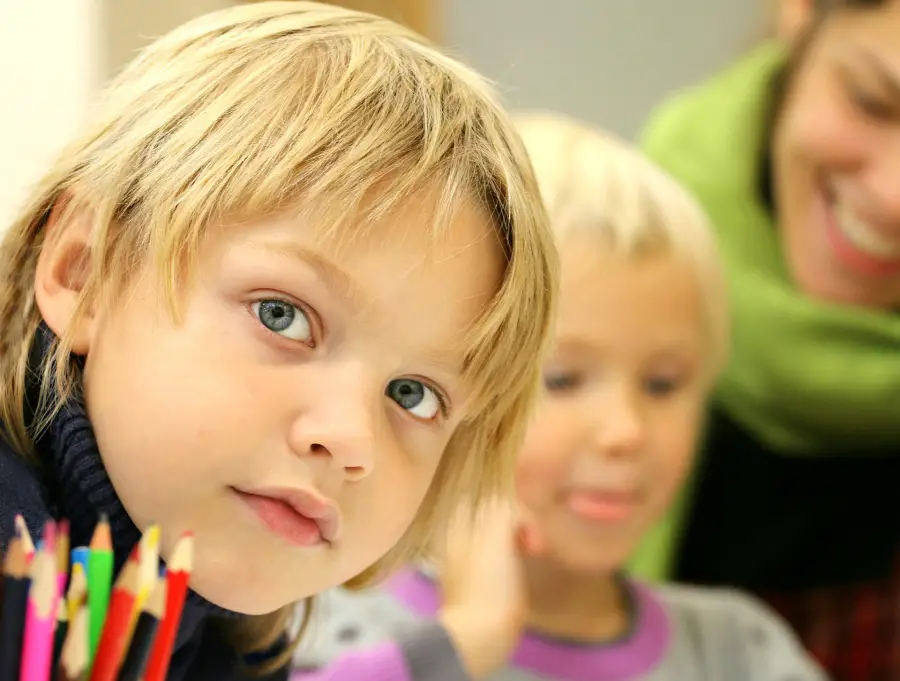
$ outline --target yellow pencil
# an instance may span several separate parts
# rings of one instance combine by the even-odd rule
[[[68,618],[70,623],[74,622],[77,612],[86,603],[87,589],[87,580],[83,566],[79,563],[75,563],[72,568],[72,573],[66,600],[68,611]]]
[[[159,577],[159,548],[160,530],[157,525],[150,525],[144,533],[139,544],[138,551],[139,576],[138,589],[128,631],[129,640],[132,635],[140,614]]]

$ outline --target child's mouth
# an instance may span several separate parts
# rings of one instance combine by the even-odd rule
[[[308,547],[331,542],[336,539],[339,527],[339,519],[336,511],[332,505],[305,491],[293,490],[260,490],[251,492],[232,488],[238,497],[268,530],[297,546]]]
[[[569,511],[578,517],[589,522],[598,523],[615,523],[622,522],[628,519],[637,507],[637,498],[634,493],[596,490],[576,490],[571,492],[566,496],[565,503]]]

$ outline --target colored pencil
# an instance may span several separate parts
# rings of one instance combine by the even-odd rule
[[[66,593],[69,571],[69,555],[70,551],[69,522],[65,520],[61,520],[58,525],[55,553],[56,555],[59,597],[64,598]]]
[[[134,609],[129,627],[129,637],[133,631],[144,605],[158,580],[159,566],[159,544],[160,534],[159,527],[151,524],[144,533],[138,545],[139,579],[139,587]]]
[[[88,563],[90,550],[89,547],[83,546],[72,549],[71,554],[71,563],[73,567],[80,564],[86,576],[88,569]]]
[[[28,530],[26,522],[24,518],[20,513],[15,516],[15,525],[17,536],[21,539],[24,552],[27,561],[29,562],[33,559],[35,552],[35,546]]]
[[[54,622],[54,630],[58,609],[58,602],[61,596],[59,589],[60,576],[58,572],[58,567],[57,547],[60,538],[59,531],[59,527],[54,520],[47,520],[44,525],[42,536],[36,554],[43,552],[53,561],[55,578],[57,587],[53,599],[50,604],[51,612]],[[65,579],[65,572],[62,577]]]
[[[66,598],[68,610],[68,618],[70,622],[74,621],[75,615],[78,609],[86,603],[87,591],[87,583],[84,569],[80,563],[73,564],[72,573]]]
[[[56,625],[54,636],[54,643],[52,659],[54,662],[60,659],[62,650],[68,633],[69,625],[69,613],[66,601],[60,598],[58,602]]]
[[[193,536],[187,533],[177,542],[168,565],[166,576],[167,588],[165,614],[159,628],[148,665],[144,677],[144,681],[165,681],[186,597],[188,584],[193,566]]]
[[[0,681],[19,681],[20,675],[21,654],[24,634],[23,624],[27,607],[30,578],[28,574],[28,566],[22,539],[18,536],[10,541],[3,565],[3,589],[2,620],[0,620]]]
[[[32,580],[26,613],[24,637],[21,653],[22,657],[20,674],[22,681],[49,681],[52,660],[53,644],[53,635],[56,618],[53,605],[58,593],[58,583],[52,549],[36,553],[32,565]]]
[[[167,585],[165,580],[157,578],[156,583],[139,616],[130,643],[129,648],[117,677],[118,681],[139,681],[143,676],[147,666],[159,625],[165,613]]]
[[[114,681],[126,651],[128,628],[139,586],[139,565],[132,560],[128,560],[123,568],[112,591],[107,614],[102,633],[91,667],[90,681]],[[92,595],[89,587],[89,601]]]
[[[64,644],[59,665],[57,671],[56,681],[83,681],[87,678],[88,664],[88,610],[86,606],[81,606],[78,610],[69,627],[69,633]]]
[[[108,521],[104,515],[100,520],[96,528],[90,544],[87,575],[88,584],[89,628],[89,655],[92,662],[97,650],[103,630],[110,602],[114,559],[110,527]]]

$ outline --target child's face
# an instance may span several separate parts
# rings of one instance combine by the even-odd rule
[[[466,412],[467,390],[461,379],[461,336],[497,290],[502,276],[502,255],[482,211],[465,207],[433,256],[426,256],[425,199],[421,197],[342,251],[324,246],[315,229],[290,218],[274,219],[210,234],[201,251],[195,281],[185,295],[184,323],[174,324],[163,307],[162,290],[149,272],[141,276],[115,309],[100,311],[91,327],[85,378],[86,402],[109,474],[128,512],[139,527],[155,521],[164,529],[164,554],[184,530],[196,533],[195,590],[219,605],[247,613],[267,612],[352,578],[385,554],[409,527],[431,482],[447,442]],[[291,496],[306,515],[318,515],[322,500],[335,510],[332,541],[319,540],[320,529],[275,498]]]
[[[682,482],[696,446],[707,392],[704,361],[708,345],[704,329],[702,301],[688,266],[666,254],[629,261],[605,252],[589,237],[573,236],[561,247],[562,271],[561,298],[554,352],[545,367],[546,394],[531,427],[519,462],[517,480],[520,498],[536,520],[547,556],[571,570],[588,572],[611,571],[621,566],[653,523],[663,514]]]

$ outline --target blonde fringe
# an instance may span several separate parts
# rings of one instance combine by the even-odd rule
[[[690,264],[702,296],[710,345],[708,379],[713,381],[728,361],[730,341],[730,320],[723,267],[713,229],[703,208],[690,193],[629,143],[570,118],[556,114],[532,113],[517,115],[516,124],[534,164],[543,196],[558,243],[563,243],[570,233],[589,233],[596,237],[599,245],[624,258],[634,258],[661,252],[674,254]]]

